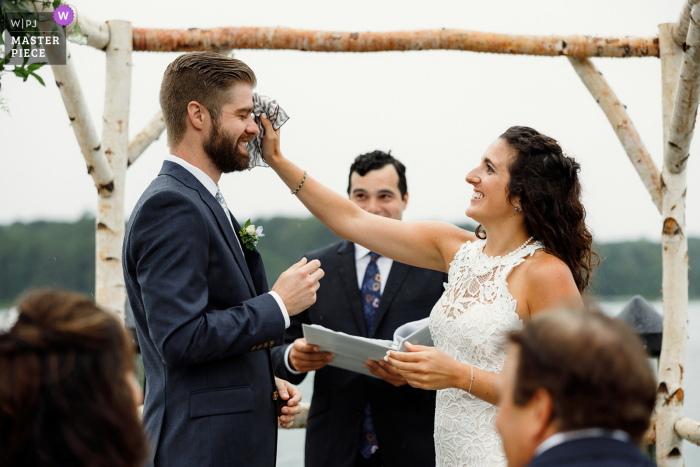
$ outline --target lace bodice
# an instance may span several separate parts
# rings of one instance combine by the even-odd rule
[[[524,246],[504,256],[489,257],[483,253],[485,240],[464,243],[451,262],[444,293],[433,309],[430,316],[430,330],[435,346],[455,360],[492,373],[500,373],[505,359],[504,341],[506,333],[522,324],[516,312],[516,302],[510,294],[506,280],[510,271],[543,246],[538,242]],[[459,389],[451,388],[438,391],[435,421],[435,435],[437,467],[467,466],[472,467],[501,467],[507,464],[500,437],[494,425],[498,408]]]

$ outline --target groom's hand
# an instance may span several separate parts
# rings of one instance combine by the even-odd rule
[[[324,367],[329,363],[333,361],[333,355],[328,352],[319,352],[319,348],[313,345],[307,344],[304,338],[298,338],[293,343],[289,353],[289,362],[293,368],[297,371],[304,373],[317,370]]]
[[[320,267],[321,263],[317,259],[307,263],[307,258],[301,258],[303,259],[281,274],[279,278],[272,288],[280,297],[285,305],[289,316],[293,316],[305,310],[315,303],[316,299],[316,292],[320,286],[319,281],[324,275],[324,271]]]
[[[279,397],[278,402],[278,414],[280,425],[284,428],[291,428],[296,417],[296,416],[302,412],[302,408],[300,404],[302,397],[297,387],[286,381],[276,377],[275,380]]]

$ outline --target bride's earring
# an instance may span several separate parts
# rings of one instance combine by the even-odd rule
[[[514,210],[517,212],[521,210],[520,209],[519,206],[515,206]]]

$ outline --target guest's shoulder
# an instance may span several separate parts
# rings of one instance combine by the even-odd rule
[[[323,263],[325,259],[333,261],[344,254],[354,254],[354,247],[352,243],[344,240],[342,240],[321,248],[306,252],[302,256],[307,258],[309,260],[317,259]]]

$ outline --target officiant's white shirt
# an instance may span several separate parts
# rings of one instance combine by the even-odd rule
[[[215,199],[217,191],[219,191],[218,185],[204,172],[195,166],[176,156],[172,155],[166,155],[165,160],[178,164],[190,172],[211,194]],[[273,291],[268,292],[276,301],[283,315],[286,329],[290,324],[290,320],[288,312],[284,303],[279,295]],[[232,222],[229,216],[217,201],[216,205],[219,205],[229,221],[233,230]],[[236,243],[243,253],[241,243],[237,241]],[[237,232],[234,231],[234,236],[237,236]]]
[[[358,244],[354,244],[356,270],[358,285],[358,289],[361,290],[365,273],[371,259],[370,250]],[[386,282],[393,264],[393,260],[383,256],[381,256],[376,260],[380,275],[380,295],[383,294]],[[291,345],[286,348],[284,359],[285,365],[289,373],[297,375],[302,373],[292,369],[289,360],[289,355],[292,345]]]

